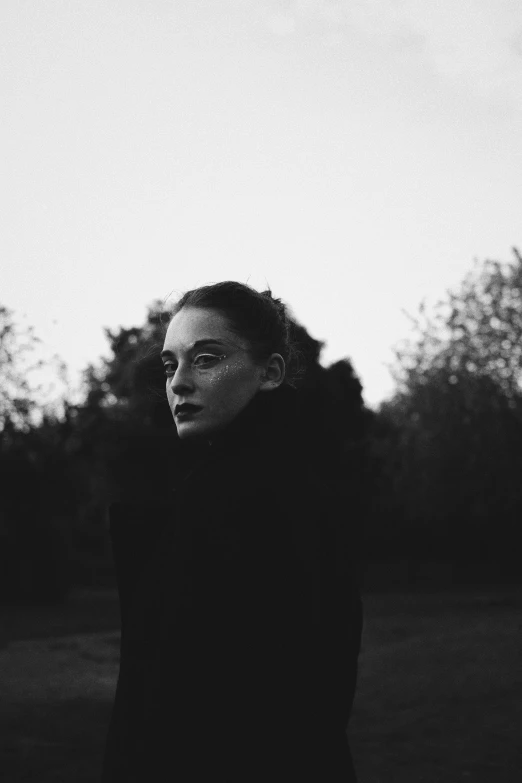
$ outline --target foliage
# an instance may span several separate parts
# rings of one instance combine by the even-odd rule
[[[383,457],[381,481],[381,514],[385,508],[396,516],[393,520],[399,546],[406,556],[409,549],[418,556],[439,559],[509,560],[510,547],[515,544],[522,501],[522,489],[519,478],[522,467],[522,406],[520,357],[522,332],[522,258],[515,250],[515,263],[510,266],[487,260],[467,276],[457,291],[448,293],[447,300],[439,302],[431,315],[421,306],[418,318],[413,319],[414,335],[398,349],[395,373],[398,389],[394,397],[380,408],[379,418],[387,435],[380,442]]]
[[[28,374],[38,366],[31,358],[38,340],[31,328],[23,333],[16,326],[13,319],[13,313],[6,307],[0,305],[0,426],[2,430],[26,426],[36,405],[35,394],[28,381]]]
[[[35,335],[33,327],[21,328],[15,323],[14,314],[9,308],[0,305],[0,433],[4,432],[4,437],[17,430],[26,430],[42,419],[42,414],[52,412],[52,404],[49,398],[49,389],[41,378],[44,367],[47,374],[55,375],[64,381],[65,367],[55,356],[49,361],[37,357],[42,344],[40,339]]]
[[[409,394],[416,386],[429,384],[433,377],[442,371],[450,384],[467,383],[470,377],[478,376],[490,379],[507,398],[514,401],[519,398],[522,390],[522,257],[515,247],[513,264],[503,264],[497,261],[487,260],[480,264],[476,263],[474,269],[466,276],[458,290],[448,292],[447,299],[439,302],[433,313],[428,314],[424,304],[420,305],[418,317],[411,318],[415,334],[396,351],[398,361],[394,373],[399,392]]]
[[[71,413],[77,440],[76,456],[84,465],[83,472],[89,475],[88,505],[91,516],[104,516],[108,506],[112,500],[154,494],[165,480],[171,460],[178,448],[171,414],[166,400],[164,371],[159,357],[168,315],[158,300],[150,306],[143,326],[104,331],[109,344],[110,355],[96,366],[90,365],[84,373],[85,396],[83,404],[76,407]]]
[[[166,404],[165,383],[163,368],[159,358],[169,314],[158,299],[149,307],[145,323],[141,326],[126,328],[121,327],[116,330],[104,329],[111,355],[109,359],[104,359],[98,368],[89,365],[85,374],[86,393],[86,407],[93,409],[98,406],[106,409],[112,419],[131,419],[142,428],[162,429],[172,425],[171,415]]]
[[[70,585],[68,562],[70,539],[67,522],[75,506],[72,466],[68,459],[63,424],[56,415],[48,395],[49,389],[43,381],[42,369],[60,374],[65,370],[55,356],[48,364],[42,357],[41,342],[31,327],[24,329],[16,325],[13,312],[0,305],[0,473],[2,477],[2,492],[0,496],[0,600],[57,600],[64,597]]]

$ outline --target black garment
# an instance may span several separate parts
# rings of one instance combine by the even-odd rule
[[[259,394],[225,431],[198,455],[198,460],[174,491],[166,487],[164,503],[111,507],[111,532],[120,598],[122,626],[120,671],[104,760],[103,783],[175,782],[282,783],[349,783],[355,779],[346,733],[355,687],[362,628],[362,605],[351,562],[350,538],[339,533],[350,529],[350,521],[336,505],[335,498],[315,477],[308,464],[303,436],[295,415],[295,390],[282,388]]]

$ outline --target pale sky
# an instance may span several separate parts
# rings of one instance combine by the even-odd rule
[[[409,332],[403,309],[413,312],[424,297],[433,301],[461,279],[477,258],[512,259],[511,246],[522,246],[522,3],[512,0],[261,0],[0,0],[1,191],[0,302],[33,325],[45,344],[68,363],[72,377],[108,348],[101,328],[140,325],[153,299],[175,299],[184,289],[232,278],[282,297],[314,337],[326,341],[323,364],[349,356],[363,383],[366,403],[374,406],[394,389],[386,364],[392,360],[391,347]]]

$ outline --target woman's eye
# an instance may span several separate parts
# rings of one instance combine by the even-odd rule
[[[198,354],[193,361],[193,366],[203,368],[212,366],[217,362],[225,358],[225,355]],[[168,362],[163,364],[165,376],[170,377],[174,376],[177,369],[177,364],[170,362]]]
[[[207,366],[225,357],[219,356],[207,354],[201,354],[194,358],[194,366]]]

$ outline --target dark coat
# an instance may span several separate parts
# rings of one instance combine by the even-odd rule
[[[334,494],[318,481],[307,460],[304,439],[294,416],[296,391],[285,387],[259,394],[210,447],[202,450],[197,464],[174,489],[166,487],[164,502],[112,506],[111,533],[120,599],[122,629],[120,671],[104,760],[103,783],[179,782],[276,783],[348,783],[355,780],[346,731],[354,695],[362,626],[362,608],[351,559],[349,530],[351,521],[336,504]]]

